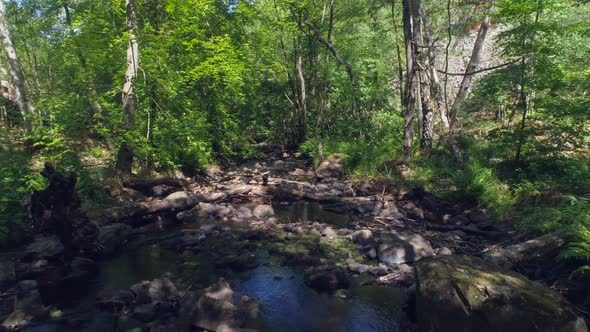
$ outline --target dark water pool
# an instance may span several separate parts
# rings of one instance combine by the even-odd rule
[[[290,202],[287,204],[277,203],[273,203],[273,208],[277,217],[280,221],[285,223],[302,221],[305,222],[319,222],[329,224],[340,227],[346,227],[352,220],[349,210],[339,205],[327,205],[316,202],[300,201],[295,202]]]

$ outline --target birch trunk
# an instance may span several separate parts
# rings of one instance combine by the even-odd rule
[[[455,129],[457,116],[461,106],[466,97],[470,87],[473,75],[469,74],[475,71],[479,65],[480,61],[480,56],[490,24],[491,19],[489,15],[484,18],[484,19],[481,25],[474,45],[469,63],[465,71],[466,75],[463,78],[456,97],[449,113],[450,119],[451,130]],[[491,11],[491,8],[488,12],[488,15]]]
[[[21,65],[16,52],[9,29],[9,25],[6,16],[5,4],[0,0],[0,36],[6,57],[9,75],[15,90],[15,102],[19,109],[23,117],[23,121],[25,134],[31,134],[33,130],[32,116],[34,113],[34,107],[28,95],[29,89],[25,80]]]
[[[122,94],[123,114],[123,118],[126,132],[134,129],[134,120],[137,103],[137,96],[135,87],[135,83],[138,71],[139,53],[137,38],[137,5],[136,0],[126,0],[126,18],[127,24],[126,28],[128,33],[128,43],[126,59],[127,59],[127,66]],[[134,156],[133,147],[124,139],[118,153],[116,169],[122,175],[130,175]]]
[[[414,50],[415,44],[413,40],[412,25],[412,15],[411,0],[402,0],[403,14],[403,25],[406,56],[406,71],[405,92],[403,110],[404,123],[403,142],[402,150],[404,159],[409,160],[412,154],[412,149],[414,134],[414,127],[416,108],[416,88],[419,80],[416,77]]]

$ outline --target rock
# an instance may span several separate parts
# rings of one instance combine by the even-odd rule
[[[237,187],[227,190],[226,192],[228,196],[240,195],[244,195],[252,191],[254,187],[250,185],[244,185]]]
[[[97,299],[97,304],[100,308],[111,311],[115,312],[124,308],[129,307],[135,298],[132,292],[128,290],[103,290],[98,294]]]
[[[348,264],[348,269],[353,272],[360,273],[364,273],[368,271],[370,266],[356,262],[351,262],[349,263]]]
[[[205,289],[205,296],[218,300],[222,300],[232,302],[233,291],[228,283],[221,277],[220,280],[215,284]]]
[[[227,194],[223,192],[213,192],[204,195],[200,197],[202,201],[202,202],[209,203],[225,199],[227,196]]]
[[[316,173],[316,177],[320,180],[328,178],[340,178],[342,175],[342,163],[345,158],[344,154],[336,154],[330,156],[319,165],[315,172]]]
[[[496,331],[587,331],[587,326],[583,318],[579,316],[574,308],[558,293],[517,273],[499,267],[476,257],[458,256],[443,256],[419,261],[416,266],[417,280],[416,309],[419,331],[438,331],[442,332],[469,331],[491,332]]]
[[[212,331],[231,330],[240,324],[237,320],[238,308],[230,302],[216,299],[206,296],[201,296],[197,302],[195,313],[194,317],[192,321],[192,325],[198,328]]]
[[[34,317],[32,315],[21,310],[16,310],[9,315],[2,323],[0,326],[4,328],[9,331],[17,331],[22,329],[30,325],[34,321]]]
[[[274,216],[274,211],[271,205],[259,205],[254,208],[254,209],[252,213],[257,218],[262,218]]]
[[[232,255],[222,258],[214,264],[219,267],[228,267],[234,271],[240,272],[255,268],[259,265],[256,255],[252,253],[247,252],[237,255]]]
[[[129,288],[134,297],[133,303],[137,305],[141,305],[144,304],[149,303],[152,301],[151,297],[149,293],[150,282],[148,281],[143,281],[133,285]]]
[[[371,243],[373,239],[373,234],[371,230],[365,229],[360,230],[356,231],[352,234],[352,238],[353,242],[362,245],[367,245]]]
[[[238,314],[240,318],[240,321],[246,321],[258,319],[260,315],[260,303],[248,296],[243,296],[237,306],[238,308]]]
[[[43,258],[54,258],[63,254],[65,249],[61,241],[54,235],[50,235],[48,236],[36,236],[33,242],[26,247],[25,252],[25,259],[28,260]]]
[[[321,235],[323,237],[325,237],[329,239],[332,239],[337,237],[337,234],[335,230],[331,227],[327,227],[322,230]]]
[[[304,277],[306,285],[320,292],[333,292],[339,289],[347,289],[350,285],[349,275],[343,268],[325,265],[323,266],[312,267],[305,271],[305,275]]]
[[[179,292],[173,283],[167,278],[159,278],[161,279],[156,279],[151,282],[148,289],[149,296],[152,301],[170,301],[175,298],[179,296]]]
[[[442,247],[437,250],[436,253],[439,256],[446,256],[453,255],[452,251],[448,248],[446,247]]]
[[[429,242],[419,235],[405,235],[392,232],[393,233],[381,235],[377,253],[379,261],[388,264],[394,264],[409,263],[417,261],[423,258],[435,255]]]
[[[152,321],[156,318],[159,308],[160,304],[156,302],[151,302],[153,303],[148,303],[140,305],[136,305],[133,309],[133,317],[143,322],[148,322]]]
[[[378,217],[384,218],[399,219],[403,218],[405,216],[399,210],[396,206],[391,206],[389,207],[384,209],[379,212]]]
[[[240,208],[236,210],[236,218],[240,220],[242,220],[249,219],[253,217],[252,211],[249,208],[245,207],[240,207]]]
[[[187,193],[183,191],[178,191],[169,195],[164,198],[165,201],[171,201],[183,199],[188,199],[188,197],[189,197]]]
[[[102,253],[106,255],[112,254],[122,245],[126,242],[132,230],[131,226],[119,223],[109,225],[99,228],[98,242],[102,245]]]

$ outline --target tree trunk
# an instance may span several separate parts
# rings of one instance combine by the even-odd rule
[[[412,149],[414,134],[414,125],[416,109],[416,89],[418,82],[416,75],[415,64],[415,49],[414,51],[415,44],[413,39],[412,26],[412,10],[410,0],[402,0],[403,14],[403,25],[406,55],[406,71],[405,92],[403,110],[404,123],[403,142],[402,150],[404,159],[409,160],[412,154]]]
[[[465,71],[466,75],[463,78],[456,97],[449,113],[450,119],[451,130],[455,129],[457,116],[460,108],[467,95],[468,91],[470,87],[473,75],[469,74],[475,71],[479,65],[480,60],[480,56],[490,24],[491,19],[489,15],[484,18],[484,19],[481,25],[474,45],[469,63]],[[489,8],[488,14],[492,11]]]
[[[15,88],[16,103],[23,117],[24,128],[25,134],[31,134],[33,130],[33,123],[31,118],[34,113],[34,107],[28,95],[29,90],[23,74],[21,65],[16,53],[15,48],[13,44],[6,15],[5,4],[0,0],[0,36],[6,57],[10,77]]]
[[[127,62],[127,66],[123,88],[122,97],[124,126],[126,131],[131,131],[134,127],[134,120],[136,108],[137,98],[135,87],[135,82],[138,70],[139,53],[137,38],[137,7],[136,0],[126,0],[126,16],[127,24],[126,28],[128,33]],[[134,153],[132,146],[124,139],[117,156],[117,162],[116,169],[122,175],[127,176],[131,174],[131,168],[133,163]]]
[[[296,67],[297,75],[300,85],[299,103],[300,107],[299,109],[300,113],[296,122],[297,124],[297,144],[301,143],[305,140],[307,127],[306,119],[307,117],[307,104],[306,83],[304,74],[303,69],[303,54],[301,37],[300,35],[298,39],[297,52]]]
[[[436,102],[437,113],[439,114],[444,131],[448,131],[450,128],[447,109],[444,101],[443,92],[436,68],[434,46],[434,42],[432,39],[428,17],[425,10],[423,2],[420,2],[420,14],[424,27],[424,33],[425,39],[428,49],[429,69],[431,88],[431,94],[433,95]]]

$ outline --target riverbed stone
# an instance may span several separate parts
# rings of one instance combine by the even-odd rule
[[[102,253],[106,255],[112,254],[122,245],[126,242],[131,233],[132,229],[131,227],[125,224],[119,223],[104,226],[99,229],[98,241],[102,247]]]
[[[65,248],[59,239],[54,235],[50,235],[48,236],[36,236],[33,242],[26,247],[25,252],[25,258],[31,259],[42,258],[54,258],[63,254]]]
[[[323,266],[318,266],[309,268],[305,272],[304,280],[306,285],[320,292],[333,292],[339,289],[347,289],[350,285],[350,279],[349,275],[345,269],[335,266],[325,265]]]
[[[242,220],[249,219],[253,217],[252,211],[249,208],[245,207],[240,207],[240,208],[236,210],[236,218],[240,220]]]
[[[346,156],[342,154],[335,154],[331,155],[319,165],[315,172],[318,179],[321,180],[328,178],[339,178],[342,176],[342,172],[343,162]]]
[[[185,199],[188,199],[189,196],[188,195],[185,191],[178,191],[169,195],[164,198],[165,201],[173,201]]]
[[[259,205],[254,208],[254,209],[252,213],[257,218],[261,218],[270,217],[274,216],[275,213],[271,205]]]
[[[460,256],[442,256],[419,261],[416,266],[417,281],[416,312],[418,316],[418,331],[435,331],[445,332],[466,331],[490,332],[495,331],[565,331],[586,332],[587,328],[585,321],[567,301],[558,293],[515,272],[507,270],[476,257]]]
[[[353,242],[362,245],[367,245],[371,243],[373,239],[373,234],[371,230],[367,229],[363,229],[361,230],[355,231],[352,235]]]
[[[379,261],[388,264],[398,264],[415,262],[423,258],[433,256],[434,252],[429,242],[419,235],[415,234],[408,235],[395,232],[392,232],[388,234],[382,234],[380,237],[377,253]]]

